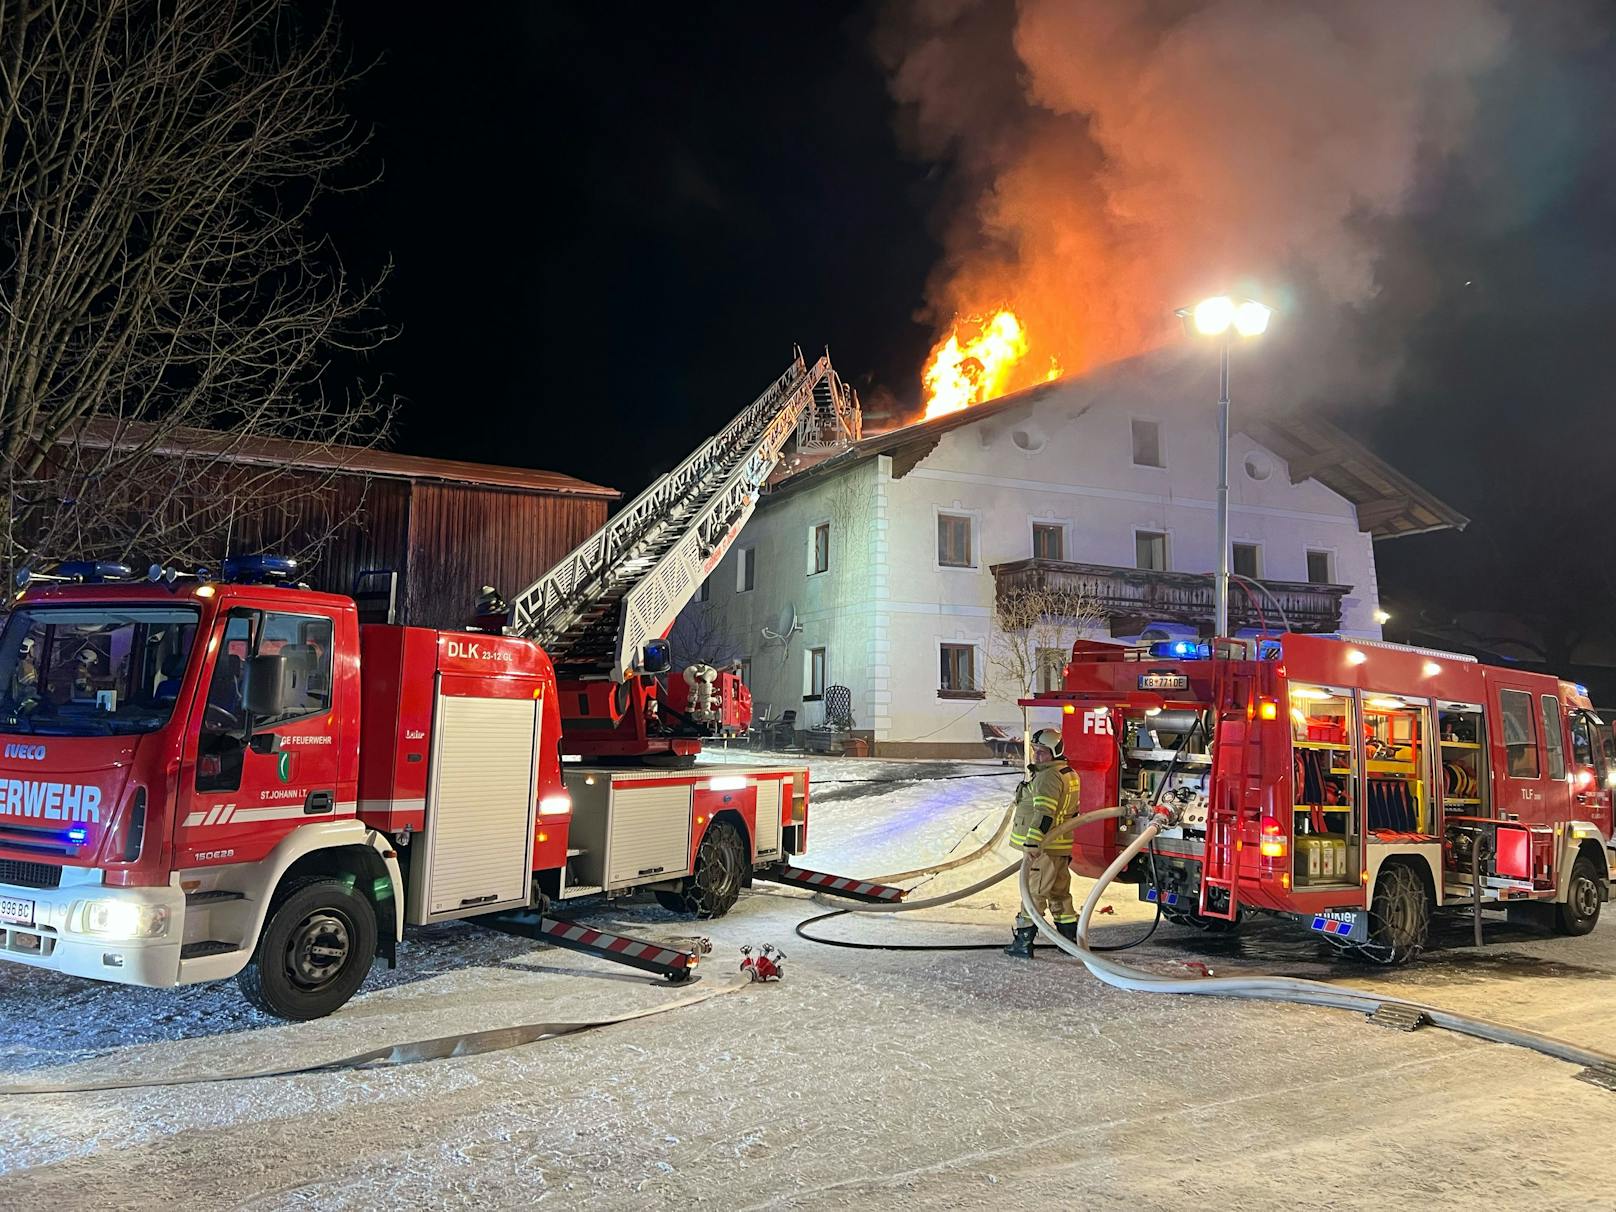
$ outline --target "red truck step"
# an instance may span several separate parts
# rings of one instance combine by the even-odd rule
[[[671,983],[682,983],[692,976],[700,957],[697,953],[677,950],[654,943],[614,934],[575,922],[526,912],[493,915],[472,919],[475,923],[506,933],[541,941],[660,975]]]
[[[873,903],[892,903],[903,900],[906,890],[892,886],[807,870],[780,863],[755,870],[754,878],[785,885],[805,888],[849,899]]]

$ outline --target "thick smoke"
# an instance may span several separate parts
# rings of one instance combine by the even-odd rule
[[[1249,291],[1291,312],[1349,312],[1373,302],[1381,281],[1386,224],[1420,205],[1423,175],[1471,137],[1478,80],[1509,51],[1510,25],[1493,0],[1026,0],[894,0],[877,37],[911,151],[949,165],[955,176],[943,233],[946,255],[930,284],[928,316],[943,332],[954,318],[1013,305],[1030,332],[1027,381],[1040,379],[1051,355],[1070,373],[1178,339],[1173,309],[1213,291]]]

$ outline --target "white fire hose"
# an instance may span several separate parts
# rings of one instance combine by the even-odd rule
[[[1081,961],[1092,975],[1109,985],[1126,991],[1212,996],[1288,1002],[1373,1013],[1385,1006],[1396,1006],[1422,1015],[1431,1025],[1489,1041],[1523,1047],[1576,1064],[1609,1071],[1616,1066],[1616,1057],[1538,1033],[1376,992],[1301,978],[1250,976],[1224,977],[1178,977],[1153,974],[1094,953],[1087,940],[1091,918],[1106,888],[1171,820],[1160,812],[1114,860],[1094,884],[1080,913],[1075,942],[1063,938],[1039,913],[1028,888],[1029,855],[1020,865],[1019,890],[1024,910],[1047,941]],[[1102,814],[1090,813],[1072,819],[1053,830],[1046,840],[1061,837]]]

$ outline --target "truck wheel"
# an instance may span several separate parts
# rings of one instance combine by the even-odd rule
[[[714,918],[722,916],[732,908],[739,896],[747,863],[745,849],[740,833],[730,821],[718,820],[709,827],[698,850],[693,873],[678,892],[658,891],[655,895],[660,905],[674,912],[694,915],[699,918]]]
[[[367,977],[376,954],[377,928],[375,913],[369,901],[340,879],[317,877],[288,886],[272,907],[251,961],[238,976],[238,984],[250,1004],[277,1017],[301,1021],[327,1016],[348,1001]]]
[[[1382,966],[1397,966],[1408,962],[1424,951],[1429,939],[1432,905],[1423,883],[1411,867],[1403,863],[1391,863],[1380,868],[1369,912],[1369,937],[1364,943],[1344,949],[1346,954],[1362,961]]]
[[[1591,932],[1597,923],[1604,894],[1604,878],[1593,861],[1585,855],[1580,855],[1574,862],[1565,903],[1555,905],[1555,928],[1558,933],[1569,936],[1582,936]]]

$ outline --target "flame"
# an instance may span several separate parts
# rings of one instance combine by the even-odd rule
[[[1026,356],[1029,347],[1025,327],[1012,309],[1002,308],[990,317],[976,316],[957,318],[949,335],[935,346],[922,372],[926,397],[926,420],[958,411],[1004,394],[1019,363]],[[1049,378],[1059,377],[1059,366],[1052,358]]]

